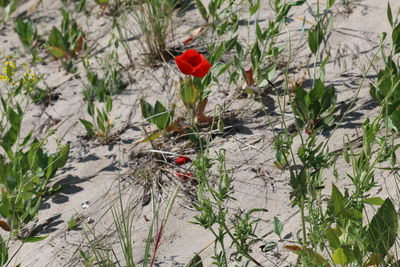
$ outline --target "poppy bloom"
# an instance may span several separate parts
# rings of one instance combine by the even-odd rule
[[[202,78],[208,73],[211,67],[211,65],[204,56],[200,54],[196,51],[192,49],[189,49],[181,55],[176,57],[175,56],[175,61],[178,67],[183,74],[190,75],[197,77]]]
[[[175,162],[177,165],[181,165],[192,161],[191,159],[185,156],[182,156],[178,157],[175,161]]]

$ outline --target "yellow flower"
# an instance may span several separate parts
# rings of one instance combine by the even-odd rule
[[[9,66],[10,67],[13,69],[16,69],[16,65],[15,62],[11,61],[6,61],[4,64],[5,67]]]
[[[4,75],[1,75],[0,73],[0,80],[4,81],[8,81],[8,77]]]

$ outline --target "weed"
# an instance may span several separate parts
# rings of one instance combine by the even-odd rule
[[[88,137],[97,139],[101,144],[107,144],[113,140],[113,136],[111,131],[115,125],[111,116],[110,113],[112,109],[112,101],[111,97],[108,97],[104,106],[101,110],[95,106],[93,101],[88,102],[87,110],[88,114],[92,117],[92,122],[83,119],[79,119],[85,128]]]

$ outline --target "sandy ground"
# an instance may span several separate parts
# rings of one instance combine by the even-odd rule
[[[61,70],[57,71],[58,63],[46,58],[46,65],[39,65],[39,71],[46,75],[46,83],[61,95],[59,99],[47,107],[30,105],[24,120],[24,131],[34,130],[35,136],[43,136],[50,127],[57,129],[54,136],[72,144],[69,162],[57,175],[52,184],[63,186],[61,191],[48,198],[41,207],[37,221],[31,224],[31,228],[43,225],[39,235],[50,235],[40,243],[24,244],[17,241],[11,243],[10,255],[18,251],[9,266],[82,266],[79,250],[88,250],[88,240],[93,238],[111,246],[122,260],[110,208],[118,197],[120,187],[124,201],[134,207],[134,257],[140,264],[150,223],[147,219],[152,217],[152,207],[146,201],[151,193],[134,171],[146,167],[146,159],[140,159],[139,151],[149,149],[148,144],[132,149],[132,143],[143,138],[141,127],[143,121],[137,101],[142,97],[153,103],[156,99],[180,103],[175,95],[179,74],[172,60],[154,69],[141,66],[142,57],[136,38],[130,38],[128,44],[138,64],[123,74],[134,80],[121,94],[114,97],[114,114],[118,119],[117,130],[122,130],[120,137],[110,145],[100,147],[96,142],[83,140],[84,130],[78,119],[86,116],[86,106],[81,94],[85,84]],[[238,200],[227,203],[232,211],[266,208],[268,212],[261,215],[257,231],[263,238],[264,242],[278,241],[278,248],[268,253],[262,253],[259,248],[263,241],[254,246],[254,256],[267,266],[288,265],[295,262],[295,257],[281,247],[296,241],[297,232],[300,228],[298,209],[291,207],[289,197],[288,172],[277,169],[274,165],[273,135],[271,131],[279,131],[279,111],[273,91],[265,95],[265,103],[272,120],[272,126],[263,114],[263,105],[253,99],[240,98],[230,103],[237,92],[237,88],[227,86],[222,79],[220,86],[213,85],[207,112],[211,114],[213,105],[231,103],[226,111],[226,134],[216,136],[212,143],[212,152],[221,148],[226,149],[228,167],[234,171],[234,197]],[[333,7],[334,17],[333,29],[325,47],[331,52],[331,59],[327,66],[326,80],[328,84],[334,84],[338,95],[339,114],[343,112],[353,98],[362,79],[363,71],[368,65],[379,44],[379,34],[390,29],[386,17],[386,1],[354,0],[348,9],[339,3]],[[193,208],[193,200],[196,193],[196,186],[184,181],[165,230],[155,266],[184,266],[194,254],[205,248],[201,255],[205,266],[210,266],[214,246],[208,246],[213,240],[210,233],[190,223],[196,213]],[[341,149],[344,133],[354,139],[358,136],[361,124],[364,119],[377,113],[377,106],[370,96],[368,83],[376,79],[376,70],[372,68],[363,84],[355,106],[330,141],[330,150]],[[101,10],[88,0],[93,12],[89,17],[80,17],[79,21],[89,37],[90,53],[100,56],[111,49],[108,45],[112,33],[111,18],[101,15]],[[293,44],[293,60],[288,64],[298,72],[291,73],[292,80],[301,79],[303,73],[300,67],[305,64],[309,55],[306,34],[301,31],[301,17],[312,18],[306,6],[292,9],[288,26]],[[43,0],[42,4],[28,15],[38,23],[39,34],[46,35],[53,25],[60,26],[61,16],[58,10],[61,6],[61,1]],[[188,35],[188,31],[203,24],[197,9],[190,8],[174,18],[171,47],[178,46]],[[162,203],[166,201],[179,181],[174,174],[175,167],[171,164],[166,164],[171,172],[156,172],[149,176],[156,180],[161,179],[163,187],[155,186],[153,198]],[[0,49],[5,55],[14,52],[21,57],[21,63],[30,57],[24,53],[11,24],[6,24],[0,31]],[[86,221],[79,230],[67,231],[67,222],[74,214],[78,214]],[[349,184],[344,175],[350,168],[340,158],[336,166],[342,179],[335,182],[342,187]],[[279,240],[273,233],[272,219],[276,215],[284,224],[283,240]],[[380,189],[382,195],[397,195],[392,181],[385,180]],[[210,40],[207,35],[191,45],[201,51]],[[26,12],[35,1],[27,1],[18,8],[16,14]],[[272,14],[266,4],[260,14],[260,19],[268,20]],[[243,38],[247,38],[249,29],[253,31],[255,27],[243,25],[239,30]],[[194,151],[189,148],[183,152],[172,148],[172,152],[194,156]],[[123,51],[118,49],[122,64],[129,63]],[[327,186],[333,181],[332,172],[326,172]],[[48,145],[50,150],[54,149],[55,138],[51,138]],[[281,35],[282,44],[288,40],[288,33]],[[391,0],[393,10],[399,7],[399,2]],[[384,173],[376,173],[377,180],[383,181]],[[378,67],[382,64],[379,59],[373,66]],[[329,185],[323,193],[329,194]],[[163,209],[157,222],[162,220]],[[50,126],[56,120],[60,120],[56,125]],[[311,6],[317,1],[308,1]],[[284,79],[278,75],[276,81]]]

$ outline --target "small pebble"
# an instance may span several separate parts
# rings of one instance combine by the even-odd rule
[[[88,216],[85,221],[86,221],[86,223],[90,224],[94,222],[94,218],[93,220],[90,216]]]
[[[82,205],[82,209],[86,209],[89,208],[90,204],[91,204],[90,201],[85,201],[87,202],[82,203],[81,207]]]

